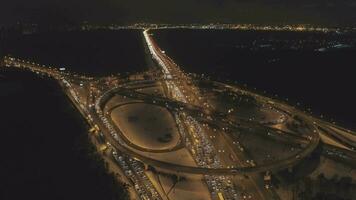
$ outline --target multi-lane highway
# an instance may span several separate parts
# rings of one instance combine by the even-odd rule
[[[122,81],[113,85],[98,78],[88,77],[68,72],[64,72],[55,67],[50,67],[10,57],[5,57],[3,62],[6,67],[13,67],[30,70],[36,73],[52,77],[58,81],[74,104],[92,127],[101,134],[105,141],[104,145],[109,147],[113,158],[122,170],[123,175],[129,179],[139,198],[144,199],[165,199],[164,195],[156,188],[154,182],[145,174],[145,168],[151,166],[163,171],[175,174],[202,174],[213,199],[218,198],[218,194],[222,195],[227,199],[251,198],[258,199],[276,199],[273,189],[265,189],[259,173],[276,172],[287,168],[291,168],[311,154],[321,141],[319,135],[327,135],[334,142],[342,145],[346,148],[342,150],[337,146],[331,146],[333,143],[326,146],[326,154],[344,159],[348,158],[355,159],[355,133],[324,121],[310,116],[277,100],[268,98],[242,89],[235,86],[214,82],[213,85],[233,92],[246,94],[289,115],[297,115],[312,127],[312,131],[299,135],[282,129],[278,130],[279,134],[275,134],[277,129],[267,123],[239,119],[231,120],[222,113],[217,112],[204,96],[198,87],[193,84],[193,80],[178,67],[159,47],[154,41],[148,30],[144,30],[143,35],[151,57],[161,70],[161,77],[152,77],[148,80]],[[164,107],[173,113],[179,126],[184,128],[187,132],[186,139],[190,143],[181,143],[169,151],[174,151],[181,148],[188,149],[197,166],[191,166],[169,162],[148,156],[141,152],[160,153],[149,149],[141,149],[136,145],[125,138],[116,125],[111,119],[110,112],[104,112],[104,108],[109,100],[116,95],[127,97],[143,103]],[[237,145],[235,140],[222,129],[238,130],[242,128],[253,127],[268,130],[268,137],[274,138],[281,142],[290,142],[303,145],[302,150],[285,158],[261,164],[252,162],[248,155]],[[157,96],[140,92],[135,89],[157,82],[161,82],[165,89],[165,96]],[[213,132],[206,124],[222,128]],[[241,181],[234,175],[248,176],[247,180]],[[242,187],[232,187],[232,185],[242,185]],[[234,160],[233,164],[229,161],[230,157]]]
[[[166,78],[178,78],[182,82],[175,83],[174,80],[167,80],[167,87],[172,90],[173,95],[172,96],[176,99],[185,103],[189,102],[190,104],[197,105],[203,105],[206,110],[211,111],[212,106],[208,104],[206,100],[199,94],[199,89],[191,84],[188,85],[187,83],[191,83],[190,77],[184,74],[179,68],[158,46],[154,41],[148,32],[148,30],[144,30],[144,35],[145,39],[150,51],[153,58],[158,64],[162,68],[162,72]],[[298,161],[306,156],[315,149],[319,141],[319,137],[317,134],[313,134],[310,140],[310,144],[306,150],[299,155],[295,155],[287,159],[273,163],[268,163],[267,165],[257,166],[255,165],[251,166],[247,166],[240,164],[245,162],[239,162],[240,166],[238,167],[229,167],[224,169],[223,165],[220,161],[219,155],[215,153],[216,162],[214,163],[219,163],[219,169],[211,170],[216,173],[221,172],[226,172],[231,174],[238,173],[246,173],[247,171],[258,172],[265,172],[271,170],[275,167],[277,168],[293,166]],[[204,173],[209,173],[208,171],[209,165],[204,162],[206,166],[201,166],[199,170],[204,170]],[[243,155],[236,155],[236,151],[231,151],[230,154],[234,154],[239,160],[245,157],[242,152],[239,153]],[[199,138],[206,138],[207,134],[206,131],[198,131],[204,136]],[[264,199],[267,198],[261,191],[259,198]],[[257,182],[256,180],[251,180],[248,182],[254,182],[251,185],[258,187],[255,182]],[[200,124],[194,125],[199,127],[194,130],[202,130]],[[208,139],[204,139],[207,140],[205,143],[212,143]],[[198,123],[193,119],[186,121],[192,121]],[[258,188],[255,190],[259,191],[262,189]],[[214,144],[210,146],[214,148]],[[212,152],[217,151],[213,149]],[[258,177],[253,177],[255,179]]]
[[[148,164],[159,167],[164,168],[177,170],[177,171],[186,173],[209,174],[223,174],[227,175],[232,174],[259,173],[257,172],[275,171],[291,167],[300,162],[303,158],[307,156],[315,149],[318,144],[319,140],[318,134],[312,132],[312,136],[311,140],[308,140],[308,146],[300,152],[284,160],[279,160],[275,162],[257,166],[250,166],[231,168],[222,168],[216,169],[205,167],[197,167],[185,166],[162,162],[164,161],[155,160],[145,157],[134,152],[130,152]],[[113,88],[112,90],[108,90],[99,100],[97,109],[97,112],[102,112],[103,107],[110,98],[114,95],[119,95],[128,96],[131,98],[150,104],[166,107],[168,104],[171,110],[178,110],[184,105],[176,103],[170,99],[166,99],[162,97],[155,97],[135,91],[128,92],[127,88]],[[223,122],[220,118],[214,117],[207,121],[209,121],[208,123],[217,123],[215,124],[223,123],[224,127],[228,126],[232,128],[238,128],[241,126],[236,126],[227,122]],[[197,107],[194,107],[193,112],[189,112],[189,108],[184,107],[184,111],[194,117],[203,120],[208,120],[205,118],[201,118],[198,113],[202,113],[196,111]],[[281,136],[287,138],[291,141],[295,140],[295,143],[299,143],[299,141],[303,139],[295,136],[288,136],[288,133],[286,133]],[[250,126],[257,126],[257,124],[250,122],[244,122],[250,124]],[[110,118],[110,114],[106,114],[106,118]],[[267,127],[268,130],[272,130],[273,128]],[[198,109],[202,111],[202,108]],[[245,123],[244,126],[248,126]]]

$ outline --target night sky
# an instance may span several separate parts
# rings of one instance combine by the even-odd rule
[[[304,23],[327,25],[356,25],[356,0],[257,0],[1,0],[0,7],[0,24],[11,24],[19,21],[24,22],[46,23],[57,24],[66,24],[70,23],[75,24],[85,21],[100,23],[114,23],[129,24],[139,22],[166,23],[207,23],[214,22],[237,23],[285,24]]]

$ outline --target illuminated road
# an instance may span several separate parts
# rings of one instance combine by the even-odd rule
[[[203,105],[209,113],[213,109],[201,95],[199,95],[199,90],[191,84],[187,85],[186,83],[192,82],[189,77],[179,70],[179,68],[158,46],[153,40],[146,29],[143,34],[152,56],[161,68],[165,78],[178,78],[182,81],[177,83],[173,81],[166,80],[167,86],[172,92],[173,98],[186,103],[188,102],[194,105]],[[244,174],[247,173],[272,171],[278,169],[291,167],[303,158],[309,155],[317,146],[319,142],[319,135],[315,133],[310,138],[310,145],[303,151],[298,154],[281,161],[275,162],[257,166],[256,165],[248,166],[244,165],[242,161],[239,161],[240,167],[232,167],[224,168],[222,164],[221,165],[218,156],[215,161],[219,164],[219,169],[211,170],[209,165],[194,169],[190,169],[195,172],[200,171],[206,174],[214,173],[219,174],[219,173],[234,174],[240,173]],[[266,195],[261,192],[260,186],[256,186],[257,177],[253,176],[251,181],[247,181],[256,188],[259,194],[259,198],[266,199]],[[238,156],[232,149],[231,153],[235,155],[240,160],[244,160],[245,157],[242,152]],[[198,131],[200,125],[197,123]],[[204,132],[202,132],[203,135],[208,135]],[[205,142],[205,143],[209,143],[209,141]],[[217,119],[212,119],[213,121]],[[213,152],[217,150],[213,150]]]
[[[98,125],[108,143],[111,144],[116,151],[141,161],[145,164],[176,173],[197,174],[218,176],[223,175],[242,175],[249,174],[252,178],[257,172],[276,171],[291,167],[298,163],[312,152],[319,142],[319,138],[316,133],[305,150],[296,155],[294,155],[287,159],[262,165],[253,166],[247,165],[242,161],[239,161],[239,167],[227,168],[220,164],[216,166],[203,165],[196,167],[180,165],[149,158],[131,149],[133,144],[124,139],[116,128],[110,120],[106,124],[103,119],[110,119],[110,115],[102,113],[103,104],[114,95],[126,95],[130,97],[147,103],[151,103],[155,102],[156,105],[163,106],[168,105],[174,110],[179,110],[183,109],[189,111],[189,115],[198,120],[192,125],[200,129],[201,125],[197,121],[208,120],[205,122],[218,124],[221,126],[229,126],[233,128],[234,124],[230,124],[217,114],[215,114],[209,106],[204,101],[195,96],[190,94],[199,92],[197,88],[190,89],[191,85],[186,85],[181,82],[189,82],[189,79],[183,73],[168,67],[162,69],[165,76],[163,80],[167,85],[169,91],[171,91],[172,99],[143,94],[129,90],[124,87],[115,87],[103,92],[101,96],[96,98],[95,107],[96,110],[92,110],[91,106],[87,107],[82,101],[73,86],[72,82],[89,81],[96,81],[91,78],[74,76],[68,73],[61,72],[55,69],[49,69],[39,65],[22,61],[16,61],[9,59],[8,64],[16,67],[27,68],[37,73],[46,74],[55,78],[67,89],[67,93],[81,112],[90,121],[93,126]],[[241,121],[239,125],[250,126],[256,126],[259,125]],[[244,184],[250,184],[249,188],[254,187],[258,187],[254,181],[248,181]],[[172,65],[170,59],[166,59],[160,63],[166,65]],[[264,195],[258,188],[256,193],[259,193],[259,199],[265,199]],[[202,117],[196,113],[205,113],[211,117],[209,118]],[[166,57],[159,52],[159,61]],[[243,155],[237,155],[244,161]],[[180,89],[183,85],[185,89]],[[142,81],[143,84],[148,81]],[[203,131],[202,134],[207,135]],[[173,71],[172,75],[170,71]]]
[[[121,168],[127,165],[132,172],[123,171],[128,178],[133,182],[138,195],[142,198],[162,199],[154,188],[150,189],[152,184],[143,173],[143,167],[140,163],[177,174],[200,174],[213,177],[236,175],[243,176],[247,174],[251,179],[245,183],[247,188],[257,188],[255,198],[266,199],[265,191],[257,180],[257,173],[274,172],[288,168],[292,168],[312,153],[319,143],[321,134],[328,134],[334,141],[344,145],[347,149],[343,150],[334,146],[326,145],[326,153],[331,156],[351,160],[356,157],[353,152],[355,148],[355,133],[319,119],[310,116],[277,100],[261,96],[237,87],[215,82],[216,86],[236,92],[242,92],[251,96],[261,102],[265,102],[286,113],[301,116],[304,121],[312,126],[314,131],[301,136],[279,129],[280,134],[273,134],[269,136],[286,142],[305,145],[301,151],[284,159],[257,165],[246,164],[247,157],[233,144],[229,134],[224,133],[215,135],[205,129],[202,124],[211,124],[217,127],[229,127],[229,129],[237,129],[243,127],[259,127],[273,132],[277,129],[269,127],[265,124],[241,119],[233,122],[214,110],[201,95],[199,89],[192,84],[190,77],[181,72],[174,62],[162,52],[145,30],[144,35],[153,58],[161,66],[163,77],[155,77],[149,80],[126,81],[115,85],[105,84],[94,78],[61,71],[53,67],[48,67],[9,57],[5,57],[4,62],[6,67],[14,67],[33,71],[38,74],[49,76],[57,80],[74,104],[91,126],[97,128],[102,133],[105,140],[112,150],[113,156]],[[191,149],[199,148],[199,146],[210,145],[211,149],[210,155],[214,156],[214,162],[210,163],[200,164],[196,167],[170,163],[148,157],[138,152],[136,146],[125,139],[111,120],[110,113],[104,113],[103,108],[114,95],[126,96],[138,101],[168,108],[172,112],[181,113],[184,125],[200,131],[200,135],[194,136],[196,131],[192,131],[191,136],[199,138],[199,143]],[[134,91],[135,86],[140,84],[144,86],[157,82],[164,82],[168,93],[165,98]],[[226,144],[226,151],[231,152],[236,159],[238,166],[228,167],[223,163],[224,155],[217,154],[217,142]],[[84,89],[79,85],[83,83],[93,86],[91,90],[83,93],[79,92]],[[199,159],[205,159],[206,154],[195,156],[198,164]],[[138,149],[144,152],[156,152],[149,149]],[[185,147],[180,144],[171,151]],[[215,141],[211,141],[207,138],[218,136]],[[226,184],[224,180],[220,180],[222,184]],[[209,177],[205,180],[210,181]]]
[[[304,158],[314,151],[319,142],[319,137],[317,133],[313,133],[308,145],[303,151],[284,160],[259,166],[252,166],[237,168],[229,168],[211,169],[204,167],[197,167],[183,166],[164,162],[145,157],[129,149],[125,150],[133,154],[136,157],[148,164],[162,168],[171,169],[186,173],[207,174],[212,174],[219,175],[223,174],[227,175],[232,174],[237,174],[254,173],[270,171],[276,171],[288,168],[293,166],[299,162]],[[144,102],[160,106],[165,106],[169,102],[171,107],[174,109],[180,108],[180,105],[175,106],[171,102],[171,100],[163,101],[161,96],[156,99],[149,95],[144,94],[131,91],[130,96],[131,98],[135,98]],[[108,91],[100,98],[97,109],[101,109],[96,112],[102,112],[102,109],[107,101],[109,99],[114,95],[128,95],[127,89],[122,89],[122,94],[120,88],[115,88]],[[291,140],[295,140],[295,137],[289,136],[284,133],[284,136]],[[111,117],[108,113],[107,118]],[[146,96],[146,98],[142,98],[142,96]],[[299,144],[299,141],[294,142]],[[154,104],[152,101],[156,100]],[[218,119],[215,120],[218,121]]]

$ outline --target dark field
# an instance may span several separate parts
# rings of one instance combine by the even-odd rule
[[[154,32],[154,37],[163,50],[172,58],[187,72],[210,75],[214,79],[235,82],[248,87],[271,96],[278,95],[281,100],[289,99],[290,103],[295,105],[299,102],[302,109],[312,108],[313,113],[322,114],[330,120],[334,120],[349,127],[356,128],[355,114],[356,108],[356,95],[355,90],[356,80],[354,75],[356,64],[356,34],[283,32],[230,31],[194,30],[162,30]]]
[[[14,36],[7,43],[5,52],[16,57],[27,59],[44,65],[59,67],[64,67],[71,71],[77,72],[94,76],[101,76],[126,72],[132,72],[143,71],[146,66],[144,60],[144,50],[142,44],[142,40],[141,31],[130,30],[110,31],[101,30],[97,31],[86,31],[58,32],[42,33],[30,35]]]
[[[11,71],[5,72],[1,69],[0,76],[1,141],[0,150],[1,161],[0,168],[0,182],[1,188],[0,199],[4,200],[31,199],[45,200],[50,199],[54,200],[73,199],[124,199],[126,195],[122,186],[115,183],[114,178],[108,174],[102,159],[96,153],[88,138],[88,129],[84,120],[54,81],[40,78],[28,72]]]

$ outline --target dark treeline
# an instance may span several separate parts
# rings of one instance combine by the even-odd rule
[[[351,177],[338,177],[336,176],[332,178],[325,178],[324,174],[320,174],[315,181],[309,178],[306,178],[300,181],[296,186],[297,191],[299,199],[306,200],[318,199],[323,200],[351,200],[355,198],[354,192],[356,189],[356,184],[353,183]]]

